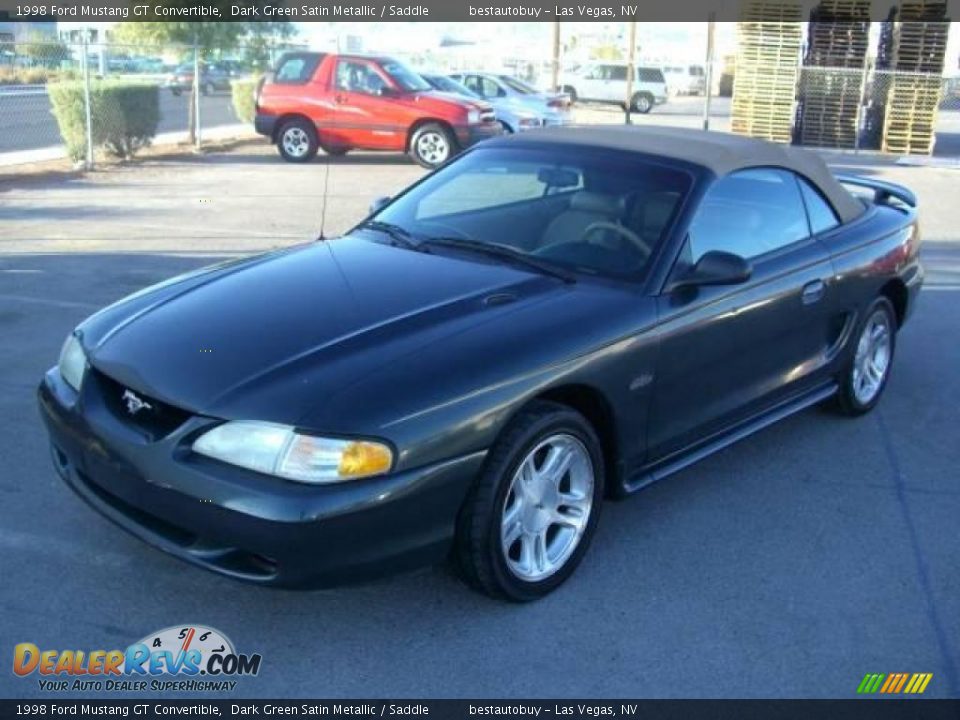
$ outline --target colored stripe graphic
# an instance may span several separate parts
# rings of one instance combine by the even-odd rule
[[[870,694],[874,693],[887,694],[921,694],[925,691],[933,676],[933,673],[893,673],[889,674],[867,673],[863,678],[857,689],[857,694]]]

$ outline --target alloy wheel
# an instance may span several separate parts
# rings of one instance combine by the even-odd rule
[[[582,442],[571,434],[552,435],[538,443],[523,459],[515,472],[505,498],[501,518],[501,548],[508,570],[518,578],[530,583],[545,580],[560,570],[575,551],[588,525],[594,494],[594,470],[590,455]]]
[[[417,138],[416,145],[416,150],[419,157],[426,162],[432,165],[439,165],[447,159],[450,153],[450,146],[448,141],[440,132],[425,132]]]
[[[882,387],[890,367],[892,355],[892,330],[890,317],[883,309],[876,309],[866,322],[858,342],[853,367],[852,385],[855,398],[862,405],[868,405],[877,395]]]
[[[309,152],[310,146],[310,140],[306,132],[301,127],[292,127],[283,132],[282,142],[284,149],[291,157],[298,158],[302,158]]]

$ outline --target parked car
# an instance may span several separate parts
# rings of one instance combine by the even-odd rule
[[[571,120],[569,96],[563,94],[542,92],[522,81],[508,75],[479,72],[457,72],[449,76],[492,104],[501,123],[507,132],[515,132],[525,128],[520,127],[518,115],[531,115],[540,120],[540,126],[556,126],[569,124]],[[513,124],[506,118],[509,114],[514,118]]]
[[[534,110],[530,110],[512,102],[499,98],[495,98],[488,101],[494,109],[496,119],[506,132],[515,132],[539,128],[545,126],[547,122],[546,117]],[[458,81],[446,75],[420,72],[420,75],[437,90],[473,99],[481,97]]]
[[[916,200],[907,189],[871,179],[845,178],[871,192],[863,202],[840,185],[816,154],[738,136],[679,129],[600,126],[549,129],[493,139],[469,150],[397,195],[374,204],[371,215],[342,237],[212,266],[144,290],[93,315],[68,335],[59,360],[39,384],[39,402],[57,472],[83,500],[129,532],[197,566],[262,585],[321,586],[443,560],[452,551],[466,580],[485,593],[518,601],[540,598],[571,576],[593,537],[604,497],[631,494],[799,410],[829,400],[846,415],[862,415],[877,406],[891,372],[898,331],[912,314],[923,277]]]
[[[620,63],[601,63],[581,67],[576,74],[565,76],[562,89],[575,101],[580,100],[625,104],[627,93],[628,65]],[[636,67],[631,99],[631,110],[640,113],[648,113],[657,105],[668,101],[668,90],[666,81],[662,71],[655,67]]]
[[[666,66],[662,68],[668,88],[669,94],[676,95],[700,95],[704,94],[706,87],[705,71],[702,65],[693,64],[681,66]]]
[[[305,162],[315,156],[319,147],[331,155],[341,155],[352,149],[381,150],[407,153],[423,167],[437,167],[465,148],[501,133],[492,106],[481,100],[434,92],[430,84],[402,63],[389,57],[297,52],[283,55],[274,73],[262,83],[257,93],[255,129],[277,145],[280,155],[290,162]]]
[[[200,63],[200,90],[202,94],[206,95],[216,91],[230,91],[231,74],[226,70],[215,64],[207,63]],[[178,66],[168,77],[165,85],[175,97],[194,88],[194,63],[185,63]]]

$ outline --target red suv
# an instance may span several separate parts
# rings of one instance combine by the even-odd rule
[[[263,81],[257,91],[255,127],[257,132],[270,138],[277,146],[282,158],[292,162],[305,162],[315,156],[319,147],[331,155],[341,155],[352,149],[395,151],[407,152],[419,164],[428,168],[436,167],[467,146],[500,133],[501,127],[491,106],[483,101],[438,92],[417,74],[398,61],[387,57],[331,54],[312,52],[292,52],[282,56],[274,73]]]

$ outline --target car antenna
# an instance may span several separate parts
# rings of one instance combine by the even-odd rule
[[[325,169],[323,185],[323,201],[319,235],[316,240],[322,242],[326,239],[324,232],[328,196],[328,188],[330,161],[330,156],[326,155]]]

